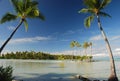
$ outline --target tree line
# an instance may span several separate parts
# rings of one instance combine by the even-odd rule
[[[43,60],[74,60],[87,61],[91,61],[92,60],[92,56],[81,56],[69,55],[57,54],[55,55],[47,53],[42,52],[28,51],[25,51],[21,52],[14,52],[16,53],[13,52],[5,54],[2,54],[0,57],[2,59],[30,59]]]

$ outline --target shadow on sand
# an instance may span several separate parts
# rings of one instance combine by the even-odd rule
[[[77,81],[74,77],[75,74],[64,74],[50,73],[46,74],[42,75],[43,74],[39,75],[41,74],[30,74],[32,73],[28,74],[30,73],[25,74],[31,77],[25,78],[20,76],[16,76],[15,79],[17,80],[18,78],[18,81]],[[78,81],[80,81],[79,78]]]
[[[18,81],[108,81],[102,78],[101,79],[89,78],[91,80],[82,80],[78,78],[75,78],[75,75],[77,75],[72,73],[70,74],[71,73],[67,74],[61,74],[53,73],[43,74],[45,75],[41,74],[35,74],[27,73],[25,74],[31,77],[26,78],[18,76],[17,76],[14,78]]]

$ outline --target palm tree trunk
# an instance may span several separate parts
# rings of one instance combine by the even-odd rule
[[[1,54],[1,53],[4,48],[13,36],[17,30],[21,25],[23,23],[24,19],[22,19],[16,28],[12,33],[8,39],[4,42],[0,49],[0,56]]]
[[[91,57],[92,55],[92,44],[90,48],[91,50]]]
[[[107,50],[109,54],[110,61],[111,69],[110,67],[111,71],[111,74],[108,80],[109,81],[118,81],[118,79],[116,73],[115,65],[113,56],[111,48],[108,40],[104,31],[100,22],[100,19],[98,14],[97,13],[98,25],[98,26],[105,41]]]
[[[87,49],[85,47],[85,56],[87,56],[87,51],[86,53]]]

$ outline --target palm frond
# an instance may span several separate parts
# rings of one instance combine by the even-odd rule
[[[71,49],[72,48],[76,46],[75,45],[76,41],[72,41],[70,44]]]
[[[45,20],[45,18],[40,12],[38,18],[42,20]]]
[[[37,13],[36,10],[32,10],[27,16],[29,18],[38,18],[42,20],[45,20],[45,17],[40,13],[41,12],[37,10]],[[39,14],[38,15],[38,13],[39,13]]]
[[[79,9],[78,13],[90,13],[94,14],[94,13],[93,9],[90,9],[84,8],[80,10]]]
[[[38,5],[38,2],[36,1],[32,1],[30,5],[34,7]]]
[[[84,48],[86,49],[88,46],[89,48],[89,46],[88,42],[84,42],[83,47]]]
[[[24,17],[33,18],[38,18],[42,20],[45,20],[44,16],[41,14],[37,6],[38,6],[38,2],[37,1],[29,0],[11,0],[12,3],[15,8],[16,11],[18,16],[22,18]]]
[[[28,25],[27,20],[24,20],[24,23],[26,31],[28,31]]]
[[[84,4],[89,8],[98,8],[100,5],[100,1],[98,0],[84,0]]]
[[[37,9],[38,2],[37,1],[25,0],[23,5],[24,5],[23,9],[24,7],[24,12],[28,12],[31,8],[31,10],[34,9],[32,10]]]
[[[70,47],[73,48],[74,46],[74,44],[70,44]]]
[[[84,24],[88,29],[90,27],[92,20],[93,22],[94,16],[94,15],[88,17],[84,20]]]
[[[100,9],[102,9],[106,6],[112,1],[110,0],[102,0],[100,7]]]
[[[22,7],[21,9],[22,3],[22,2],[18,0],[11,0],[12,5],[13,3],[14,8],[17,13],[20,12],[18,13],[22,13],[22,9],[21,11]]]
[[[1,24],[6,22],[9,21],[17,19],[17,16],[8,12],[8,13],[5,14],[0,21]]]
[[[34,11],[35,16],[39,16],[39,10],[37,9],[35,10]]]
[[[82,47],[81,46],[79,42],[76,42],[76,46],[78,47]]]
[[[112,17],[107,13],[103,12],[99,12],[99,15],[105,17]]]
[[[84,8],[80,10],[79,9],[78,13],[87,13],[89,10],[86,8]]]

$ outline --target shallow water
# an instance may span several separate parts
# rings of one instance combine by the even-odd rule
[[[88,62],[83,62],[67,61],[62,61],[40,60],[0,60],[0,67],[1,65],[6,66],[11,65],[13,68],[14,69],[13,74],[15,77],[19,79],[24,78],[33,78],[37,77],[46,78],[58,78],[60,77],[65,78],[78,74],[88,77],[96,78],[100,78],[102,79],[107,78],[109,77],[110,69],[109,61],[105,61],[104,59],[104,61]],[[120,79],[120,61],[116,61],[115,64],[116,62],[117,74],[117,75]]]

